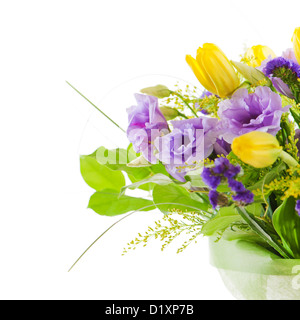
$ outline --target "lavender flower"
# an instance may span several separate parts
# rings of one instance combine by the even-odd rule
[[[203,117],[176,121],[171,121],[173,128],[172,132],[163,136],[156,138],[154,144],[158,152],[156,156],[159,160],[165,164],[166,169],[172,176],[180,181],[185,181],[184,177],[188,171],[192,168],[196,161],[200,161],[209,156],[213,150],[213,146],[219,133],[217,128],[218,120],[213,118],[202,116]]]
[[[281,93],[289,97],[290,98],[295,99],[295,96],[298,96],[299,84],[298,80],[300,77],[300,68],[299,64],[295,60],[293,56],[289,59],[283,57],[279,57],[271,60],[267,62],[263,69],[263,71],[272,81],[277,90]],[[295,92],[295,87],[297,88]]]
[[[300,200],[297,200],[295,208],[296,212],[297,210],[298,215],[300,215]]]
[[[270,133],[270,134],[275,135],[280,129],[280,120],[283,113],[288,111],[290,106],[283,108],[280,96],[276,93],[272,92],[270,88],[260,86],[256,88],[254,93],[248,93],[247,89],[242,88],[236,91],[231,98],[220,102],[219,107],[218,114],[221,120],[221,125],[224,131],[222,135],[223,139],[231,144],[234,138],[243,134],[256,130]]]
[[[218,200],[219,194],[218,192],[214,190],[210,190],[209,193],[209,200],[212,205],[213,209],[215,209],[216,208],[218,204]]]
[[[210,169],[205,167],[202,172],[202,175],[201,175],[203,182],[213,190],[216,190],[220,183],[221,183],[222,178],[218,173],[217,175]]]
[[[266,72],[266,67],[268,63],[273,59],[270,57],[262,62],[262,63],[257,69],[264,73],[265,73],[265,75],[269,77],[272,82],[273,86],[275,87],[278,92],[292,99],[294,99],[294,97],[288,85],[283,82],[279,77],[276,77],[271,75],[267,75]],[[288,58],[286,57],[285,57],[286,59]]]
[[[299,79],[300,77],[300,66],[292,60],[288,59],[286,59],[283,57],[278,57],[269,61],[265,67],[263,71],[267,76],[273,75],[275,70],[278,68],[282,68],[289,69],[294,73],[296,74]]]
[[[152,163],[154,163],[158,160],[154,157],[153,141],[159,136],[164,133],[169,132],[169,130],[167,122],[160,110],[158,104],[158,99],[152,96],[141,94],[135,94],[137,105],[127,109],[128,115],[128,121],[129,123],[127,131],[127,135],[129,140],[133,145],[133,147],[136,153],[142,153],[145,158]]]
[[[234,179],[240,171],[240,167],[232,165],[227,158],[219,157],[214,162],[214,167],[210,168],[205,167],[201,175],[203,182],[211,189],[209,193],[209,199],[214,209],[215,209],[218,204],[218,199],[220,198],[220,194],[216,190],[219,185],[227,180],[229,187],[234,194],[232,198],[235,201],[239,202],[244,205],[253,202],[254,196],[252,192],[246,189],[242,182],[238,181]]]
[[[247,204],[252,203],[254,199],[254,195],[251,191],[247,190],[244,190],[246,191],[235,193],[237,194],[232,197],[234,199],[232,200],[239,202],[243,204]]]

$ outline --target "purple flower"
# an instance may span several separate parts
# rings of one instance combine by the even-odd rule
[[[237,194],[232,197],[234,201],[240,202],[244,204],[248,204],[253,202],[254,198],[254,194],[250,191],[246,189],[245,191],[236,193]]]
[[[260,86],[256,88],[254,93],[248,93],[247,89],[242,88],[236,91],[231,98],[220,102],[219,107],[218,114],[221,120],[221,125],[224,131],[222,135],[223,139],[230,144],[234,138],[243,134],[256,130],[270,133],[270,134],[275,135],[280,129],[280,120],[283,113],[288,111],[290,106],[283,108],[282,107],[281,97],[276,93],[272,92],[270,88],[264,86]]]
[[[228,179],[228,185],[233,192],[240,193],[245,191],[246,190],[243,184],[240,182],[236,180],[232,179]]]
[[[165,132],[169,132],[169,130],[167,122],[160,110],[158,104],[158,99],[152,96],[141,94],[135,94],[137,105],[127,109],[129,126],[128,124],[127,135],[129,140],[133,145],[133,147],[136,153],[142,153],[145,158],[152,163],[156,162],[157,159],[154,156],[153,140]]]
[[[203,92],[200,97],[200,99],[202,99],[206,97],[212,96],[214,94],[206,90],[204,91]]]
[[[257,69],[264,73],[265,73],[265,75],[269,77],[272,82],[273,86],[275,87],[278,92],[292,99],[294,99],[294,97],[288,85],[283,82],[280,78],[272,76],[273,75],[268,75],[264,72],[266,72],[266,68],[267,64],[272,60],[271,56],[270,58],[264,60],[262,63]]]
[[[287,49],[282,53],[282,57],[286,59],[291,60],[296,63],[298,63],[294,52],[293,48],[289,48]]]
[[[298,215],[300,215],[300,200],[297,200],[295,208],[296,212],[297,210]]]
[[[271,79],[273,84],[278,91],[284,95],[288,96],[290,98],[294,99],[294,96],[289,86],[297,81],[300,76],[300,67],[297,61],[293,52],[288,52],[284,53],[284,57],[278,57],[267,62],[263,67],[262,72]],[[292,59],[286,58],[288,56]]]
[[[213,190],[216,190],[219,185],[221,182],[222,177],[219,175],[214,174],[211,169],[205,167],[202,172],[201,176],[204,183]]]
[[[204,183],[211,189],[209,193],[209,199],[214,209],[217,205],[217,202],[219,194],[216,190],[220,183],[227,181],[229,187],[234,194],[232,198],[233,200],[241,203],[242,204],[248,204],[253,202],[254,196],[252,192],[246,189],[242,182],[238,181],[234,179],[240,171],[240,167],[232,165],[227,158],[220,157],[215,160],[212,168],[205,167],[202,172],[201,176]]]
[[[278,57],[273,59],[268,62],[263,70],[264,73],[268,76],[273,75],[275,69],[280,68],[284,68],[289,69],[296,74],[299,79],[300,77],[300,68],[299,64],[294,62],[294,61],[287,59],[286,59],[283,57]]]
[[[217,154],[215,155],[220,155],[227,156],[231,151],[231,145],[222,138],[216,140],[216,143],[214,145],[214,152]]]
[[[171,121],[173,128],[172,132],[155,139],[154,144],[158,152],[156,156],[160,161],[164,163],[167,170],[172,176],[180,181],[185,181],[184,177],[188,171],[192,169],[196,161],[200,161],[209,156],[213,150],[213,146],[219,133],[217,128],[218,120],[213,118],[202,116],[203,117],[176,121]]]
[[[214,190],[210,190],[209,193],[209,200],[212,205],[213,209],[215,209],[216,208],[218,204],[218,200],[219,194],[218,192]]]

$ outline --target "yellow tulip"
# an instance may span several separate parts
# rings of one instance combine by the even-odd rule
[[[253,131],[237,137],[233,141],[232,146],[232,150],[235,155],[245,163],[250,165],[256,168],[263,168],[272,165],[282,153],[282,148],[279,144],[278,140],[272,135],[268,133],[259,131]]]
[[[196,60],[190,55],[186,55],[186,60],[189,65],[193,71],[195,75],[199,81],[208,91],[221,97],[226,97],[233,93],[234,90],[239,86],[240,82],[236,72],[230,62],[225,55],[217,46],[213,44],[205,43],[202,48],[200,47],[197,51]]]
[[[273,58],[277,57],[276,56],[275,54],[269,47],[260,45],[255,45],[257,46],[253,46],[247,50],[244,56],[244,59],[243,59],[249,66],[256,67],[260,66],[262,62],[270,56]]]
[[[297,60],[300,65],[300,27],[299,27],[295,29],[292,40],[293,44],[294,52]]]

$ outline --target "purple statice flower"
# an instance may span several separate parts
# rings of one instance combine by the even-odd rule
[[[131,142],[136,153],[142,153],[145,158],[151,163],[155,163],[157,160],[154,156],[154,150],[153,143],[155,139],[159,136],[164,133],[169,132],[168,124],[165,118],[159,109],[158,100],[156,97],[142,94],[135,94],[137,105],[131,107],[127,109],[129,126],[128,124],[127,135],[130,142]]]
[[[219,193],[216,191],[219,185],[227,180],[228,185],[232,192],[234,192],[232,199],[243,204],[247,204],[253,202],[254,196],[251,191],[246,189],[242,182],[236,180],[235,178],[240,171],[240,167],[232,165],[227,158],[219,157],[214,162],[214,166],[210,168],[206,167],[203,170],[201,176],[204,183],[211,189],[209,193],[209,200],[215,210],[218,203],[218,197]]]
[[[283,57],[278,57],[267,62],[264,67],[262,71],[267,76],[271,79],[274,86],[279,92],[293,99],[294,97],[292,90],[291,91],[290,86],[296,82],[296,84],[300,76],[300,66],[297,62],[292,53],[287,54],[291,59]]]
[[[269,62],[274,58],[270,57],[267,59],[265,59],[257,69],[264,73],[265,73],[265,75],[269,77],[272,82],[273,86],[275,87],[278,92],[292,99],[294,99],[294,97],[288,85],[281,80],[280,78],[272,76],[273,75],[267,75],[265,72],[266,69],[265,69],[268,63]]]
[[[240,192],[236,193],[236,195],[232,196],[233,200],[244,204],[248,204],[253,202],[254,200],[254,195],[251,191],[246,189],[245,191]]]
[[[243,184],[242,182],[241,184],[241,182],[231,178],[229,178],[228,181],[228,185],[233,192],[240,193],[245,191],[246,189]]]
[[[297,200],[296,204],[295,209],[300,217],[300,200]]]
[[[213,146],[219,133],[217,128],[218,120],[214,118],[203,116],[202,117],[175,121],[171,121],[173,128],[171,132],[155,139],[154,144],[158,152],[156,156],[165,166],[167,171],[175,178],[181,181],[185,181],[184,177],[189,170],[191,170],[196,161],[200,161],[209,156],[213,150]]]
[[[300,65],[292,60],[288,59],[286,59],[283,57],[278,57],[273,59],[268,62],[263,70],[264,73],[268,76],[272,76],[274,72],[275,69],[280,68],[284,68],[289,69],[296,74],[299,79],[300,77]]]
[[[231,98],[223,101],[219,103],[218,115],[221,120],[221,126],[223,129],[222,138],[231,145],[234,138],[243,134],[256,130],[266,132],[275,136],[280,129],[280,120],[283,113],[289,111],[290,105],[282,109],[282,103],[280,95],[274,92],[269,88],[264,86],[260,86],[256,88],[254,93],[248,93],[248,90],[244,88],[239,89],[233,94]]]
[[[209,193],[209,200],[212,205],[213,209],[215,209],[216,208],[218,204],[218,200],[219,194],[218,192],[214,190],[210,190]]]
[[[202,174],[201,176],[204,183],[213,190],[216,190],[220,183],[221,183],[222,178],[218,173],[217,175],[213,172],[214,171],[210,169],[206,167],[205,167],[202,172]]]

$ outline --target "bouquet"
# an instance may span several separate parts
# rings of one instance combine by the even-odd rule
[[[91,154],[80,156],[80,168],[83,180],[96,191],[90,198],[88,207],[101,215],[112,216],[128,214],[138,211],[160,210],[163,214],[161,220],[130,242],[124,253],[140,244],[145,245],[152,238],[163,240],[162,249],[182,233],[190,234],[189,239],[178,249],[179,253],[200,235],[209,236],[215,241],[226,240],[241,240],[253,243],[281,260],[300,259],[300,168],[299,164],[300,148],[300,28],[296,28],[292,40],[293,46],[277,57],[268,46],[258,45],[248,48],[239,61],[230,61],[217,45],[207,43],[198,49],[196,58],[186,55],[186,62],[202,85],[200,89],[189,85],[182,88],[177,84],[171,89],[162,84],[145,88],[135,94],[136,104],[128,108],[128,128],[124,130],[114,122],[116,126],[128,135],[128,149],[110,149],[102,145]]]

